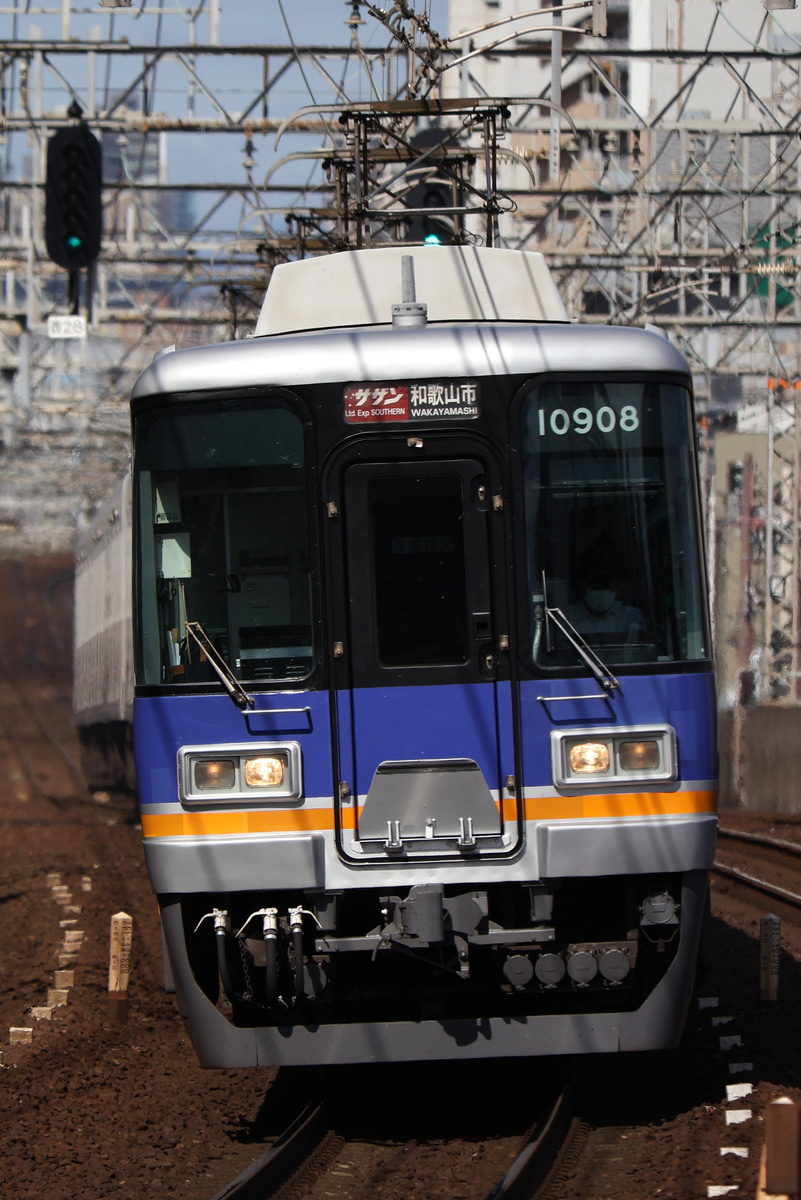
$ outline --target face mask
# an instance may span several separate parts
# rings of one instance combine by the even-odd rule
[[[596,589],[588,588],[585,592],[584,597],[585,603],[589,610],[595,613],[600,614],[606,613],[611,607],[616,597],[616,592],[605,589]]]

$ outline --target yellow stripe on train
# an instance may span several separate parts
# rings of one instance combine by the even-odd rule
[[[183,836],[232,836],[248,834],[327,831],[334,828],[333,810],[321,808],[293,808],[287,809],[221,811],[180,811],[156,814],[142,813],[141,822],[144,839]],[[714,813],[717,808],[717,792],[711,790],[567,796],[525,797],[524,802],[525,821],[547,821],[639,817],[664,817],[696,813]],[[512,797],[502,800],[502,814],[506,823],[516,820],[516,802]],[[355,830],[355,815],[352,809],[342,812],[342,827]]]

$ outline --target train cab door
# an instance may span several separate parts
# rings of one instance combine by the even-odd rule
[[[332,570],[336,691],[335,759],[338,763],[338,833],[340,854],[351,860],[508,854],[517,844],[518,830],[514,798],[515,754],[502,564],[504,519],[498,492],[493,492],[493,465],[474,454],[468,456],[415,459],[376,456],[374,461],[345,461],[338,475],[338,499],[328,506],[333,537]]]

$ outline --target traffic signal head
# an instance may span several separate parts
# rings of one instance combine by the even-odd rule
[[[409,240],[430,245],[449,244],[455,241],[454,219],[452,212],[454,205],[452,184],[445,181],[433,179],[414,187],[406,198],[406,205],[412,211],[409,224]],[[442,209],[451,209],[450,213],[443,213]],[[413,210],[431,210],[425,213]]]
[[[47,252],[52,261],[69,271],[79,270],[95,261],[100,252],[102,225],[102,159],[100,143],[84,124],[80,123],[57,131],[48,141],[45,199],[45,237]]]

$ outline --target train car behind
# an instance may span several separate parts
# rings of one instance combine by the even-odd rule
[[[99,508],[89,526],[81,533],[76,546],[73,655],[74,661],[73,712],[80,739],[82,772],[91,789],[133,792],[136,783],[132,749],[133,661],[131,594],[132,565],[131,542],[131,476],[127,473]]]

